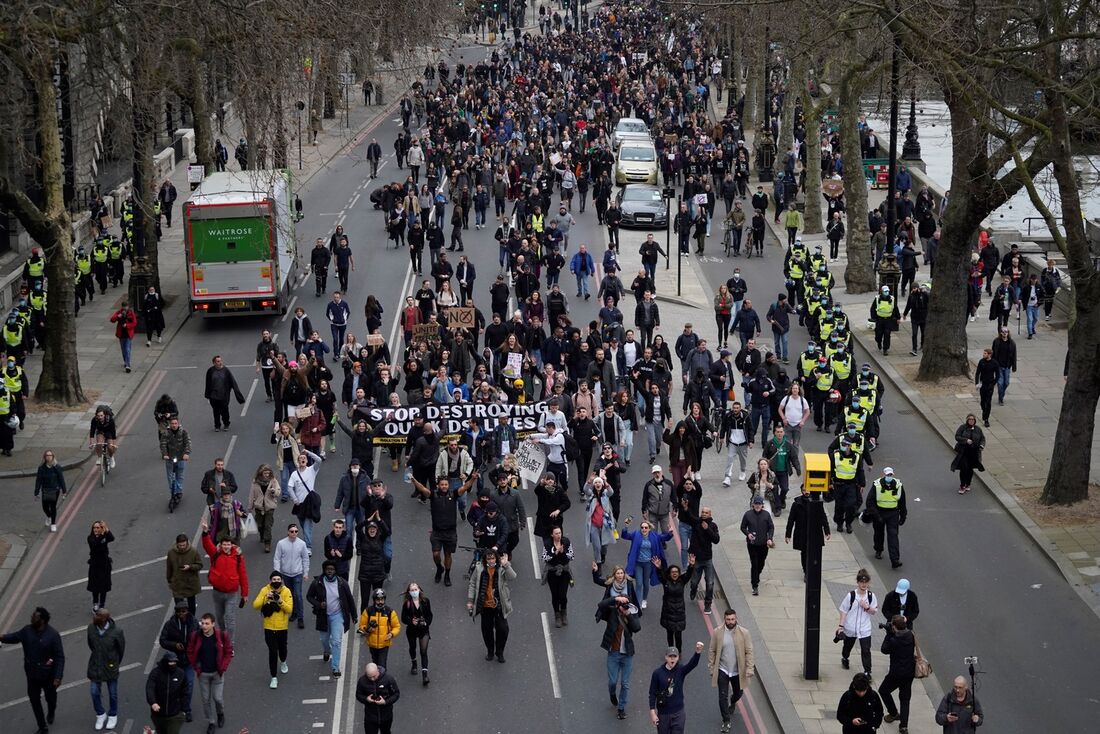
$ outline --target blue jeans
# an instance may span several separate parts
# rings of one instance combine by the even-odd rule
[[[762,444],[767,441],[771,417],[770,405],[761,407],[753,407],[750,414],[751,430],[751,434],[750,441],[754,442],[758,427],[762,424],[760,443]]]
[[[626,709],[629,697],[629,686],[633,665],[633,656],[620,652],[608,652],[607,659],[608,689],[610,694],[617,694],[618,700],[618,709],[621,711]]]
[[[584,273],[575,273],[577,284],[577,289],[578,295],[589,296],[588,278],[588,274]]]
[[[459,511],[465,513],[468,506],[468,492],[458,497],[457,502]],[[460,478],[451,478],[449,481],[451,491],[455,492],[462,486],[463,482]]]
[[[1003,402],[1006,393],[1010,383],[1011,367],[1000,367],[998,373],[997,385],[999,402]]]
[[[117,716],[118,712],[118,679],[103,682],[95,681],[90,681],[90,691],[93,707],[98,717],[106,713],[110,716]],[[108,689],[109,707],[106,711],[104,710],[101,697],[102,687],[105,683]]]
[[[649,423],[645,423],[645,431],[647,440],[649,455],[656,456],[661,445],[662,433],[662,426],[659,422]]]
[[[294,462],[284,462],[280,471],[280,482],[282,490],[281,497],[281,501],[286,501],[290,498],[287,490],[290,473],[296,469]],[[354,532],[354,527],[349,525],[349,532]]]
[[[169,488],[171,494],[178,494],[182,493],[185,470],[187,461],[181,460],[174,460],[170,459],[165,461],[166,474]]]
[[[630,462],[634,440],[634,432],[628,428],[622,433],[623,444],[622,457],[626,462]]]
[[[393,555],[393,549],[392,534],[388,534],[384,540],[383,549],[383,556],[387,566],[387,573],[389,569],[388,566],[392,561]]]
[[[678,524],[678,529],[681,546],[681,569],[687,568],[688,562],[688,549],[691,541],[693,529],[691,525],[680,521]]]
[[[308,549],[312,551],[312,534],[314,523],[312,519],[307,517],[302,519],[300,523],[302,538],[306,544]]]
[[[328,613],[328,629],[319,633],[324,654],[331,654],[330,666],[332,671],[338,671],[340,667],[340,660],[342,648],[342,641],[345,630],[342,611]]]
[[[292,593],[293,609],[290,619],[292,621],[296,619],[304,619],[303,612],[304,609],[302,595],[302,575],[295,576],[284,574],[282,576],[284,582]]]
[[[643,268],[647,276],[651,279],[655,281],[656,262],[651,263],[643,262]]]
[[[1030,305],[1026,307],[1027,323],[1027,331],[1029,336],[1034,335],[1035,333],[1037,321],[1039,320],[1040,306],[1038,305],[1032,306]]]
[[[119,340],[125,367],[130,367],[131,363],[131,359],[132,339],[128,338],[120,338]]]
[[[342,325],[330,324],[330,329],[332,337],[333,347],[333,353],[338,354],[342,346],[347,327],[347,324]]]
[[[789,332],[783,333],[781,334],[773,330],[774,351],[778,358],[782,360],[788,359]]]
[[[355,511],[348,511],[344,513],[346,532],[350,534],[354,539],[355,536],[355,530],[358,523],[364,519],[364,514],[362,509]]]
[[[651,566],[650,562],[642,563],[639,559],[635,571],[635,576],[638,588],[638,597],[640,601],[646,601],[651,585],[651,576],[650,572]]]
[[[195,679],[195,674],[192,666],[179,666],[179,671],[183,673],[185,685],[183,694],[182,709],[184,713],[189,713],[193,710],[191,703]]]

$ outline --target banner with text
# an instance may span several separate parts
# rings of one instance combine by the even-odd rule
[[[367,413],[367,419],[374,427],[373,444],[404,444],[416,418],[422,416],[428,421],[435,423],[438,431],[445,437],[460,434],[469,428],[468,419],[475,418],[480,421],[483,430],[490,431],[497,425],[499,418],[507,416],[519,437],[537,431],[540,417],[547,410],[546,401],[525,404],[473,403],[438,404],[434,403],[393,408],[371,408]]]

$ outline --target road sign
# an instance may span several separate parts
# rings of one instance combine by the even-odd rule
[[[446,313],[447,322],[450,329],[473,329],[475,324],[475,311],[474,307],[459,307],[455,306],[448,309]]]
[[[350,72],[339,72],[339,84],[346,86],[352,86],[355,82],[354,74]]]
[[[205,165],[189,165],[187,169],[188,183],[201,183],[204,179],[205,169]]]

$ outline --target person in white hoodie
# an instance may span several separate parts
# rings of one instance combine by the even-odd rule
[[[414,138],[411,142],[411,145],[406,155],[406,159],[410,169],[412,177],[414,183],[419,183],[419,174],[420,168],[423,164],[425,159],[424,153],[418,140]]]
[[[289,475],[287,489],[302,524],[302,536],[311,557],[312,551],[312,532],[314,521],[310,506],[312,502],[310,492],[315,490],[317,477],[323,458],[303,447],[297,458],[297,466]]]

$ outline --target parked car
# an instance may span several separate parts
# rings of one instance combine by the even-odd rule
[[[621,226],[625,227],[664,228],[668,226],[668,215],[665,201],[662,197],[662,190],[659,186],[647,184],[629,184],[619,191],[616,198],[622,215]]]

